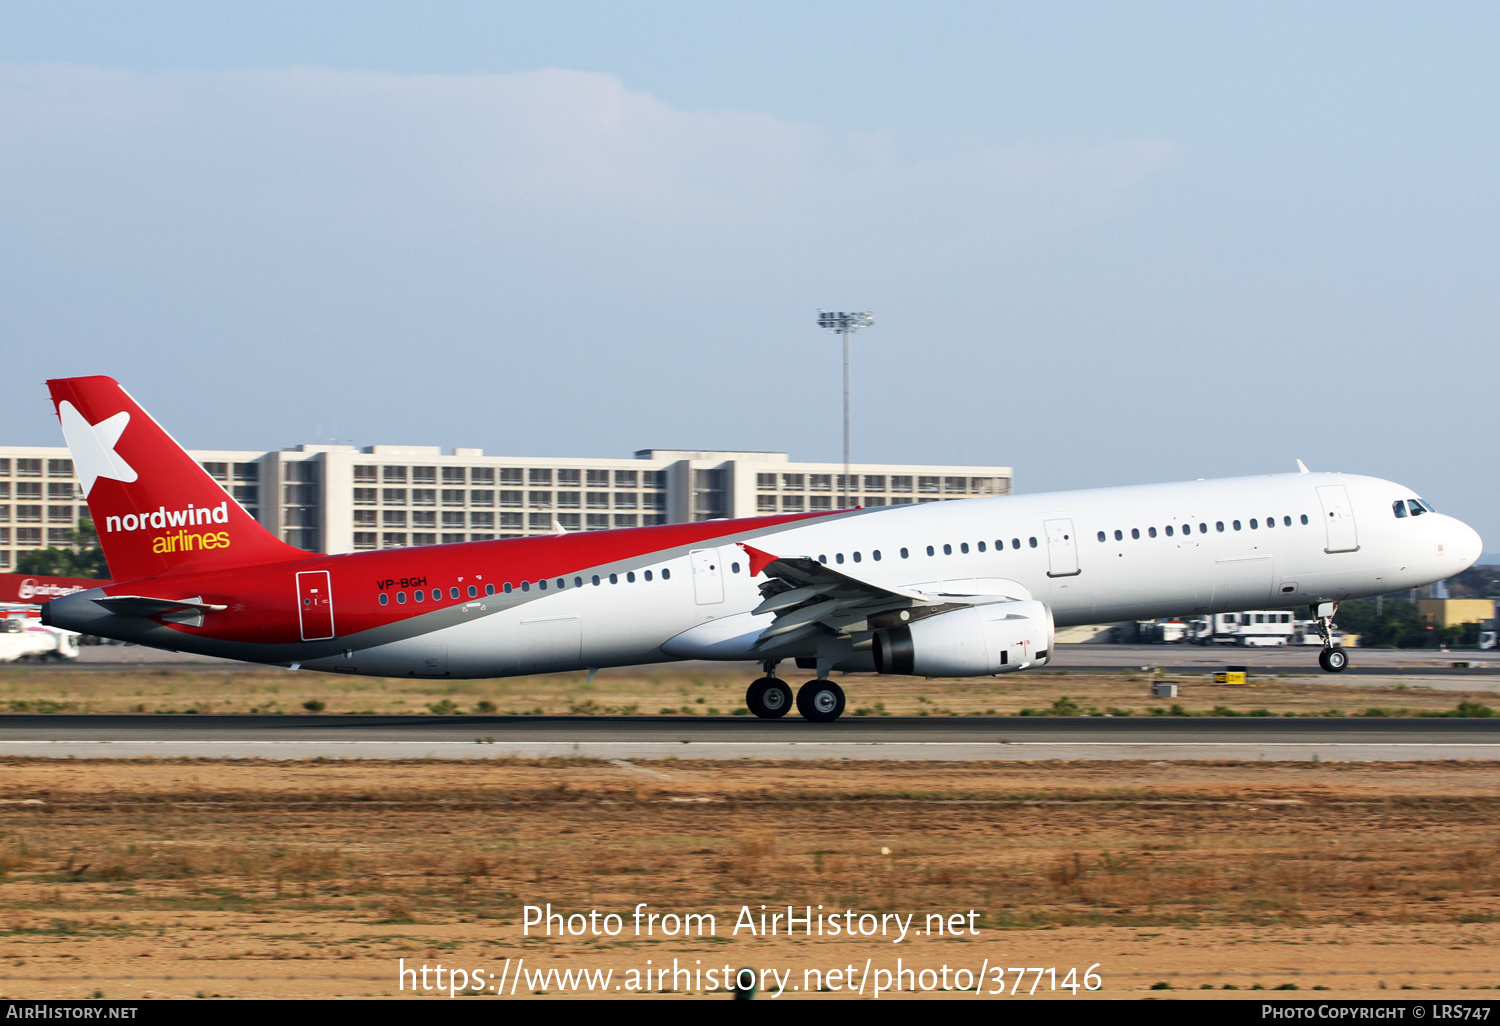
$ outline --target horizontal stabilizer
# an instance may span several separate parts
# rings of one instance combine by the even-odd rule
[[[112,613],[125,616],[146,617],[183,612],[195,612],[199,614],[227,610],[227,605],[206,603],[198,599],[166,599],[143,596],[109,596],[93,599],[95,603]]]

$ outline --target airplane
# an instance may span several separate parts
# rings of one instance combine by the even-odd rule
[[[1483,551],[1479,534],[1398,484],[1372,477],[1310,472],[1299,460],[1297,473],[723,520],[330,555],[310,553],[281,542],[248,514],[111,377],[78,377],[47,382],[110,569],[113,583],[55,598],[42,607],[45,624],[140,645],[334,673],[425,678],[499,677],[695,659],[760,662],[764,675],[748,685],[745,704],[758,718],[780,719],[793,707],[811,722],[833,722],[845,711],[846,695],[829,675],[836,670],[938,677],[974,677],[1022,671],[1053,660],[1055,627],[1292,605],[1312,606],[1325,642],[1318,661],[1325,672],[1343,671],[1349,655],[1331,643],[1332,619],[1340,602],[1431,584],[1471,566]],[[794,693],[775,671],[785,660],[816,674]]]

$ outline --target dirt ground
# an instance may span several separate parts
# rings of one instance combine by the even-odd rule
[[[223,670],[190,665],[172,667],[0,665],[0,712],[29,713],[84,712],[301,714],[311,710],[337,714],[742,715],[744,690],[754,672],[744,667],[701,671],[662,668],[605,670],[591,684],[583,674],[451,681],[359,677],[252,667]],[[1495,704],[1494,693],[1442,691],[1391,681],[1325,683],[1328,677],[1253,676],[1248,686],[1213,685],[1207,677],[1100,674],[1043,670],[994,678],[946,680],[855,674],[839,677],[849,696],[849,715],[1015,715],[1023,713],[1145,715],[1177,713],[1263,715],[1411,715],[1452,711],[1461,701]],[[1182,692],[1177,700],[1152,699],[1149,687],[1154,680],[1176,680]],[[796,685],[809,674],[788,669],[785,678]]]
[[[609,968],[612,997],[644,990],[723,995],[703,977],[645,978],[660,969],[756,968],[784,973],[787,1000],[823,985],[834,998],[859,978],[869,998],[881,972],[915,969],[910,986],[969,986],[998,966],[1009,991],[1020,968],[1036,970],[1039,996],[1094,967],[1104,984],[1097,996],[1239,995],[1294,987],[1315,996],[1374,996],[1407,989],[1492,993],[1500,935],[1500,765],[1490,763],[1358,764],[1062,763],[1013,764],[510,761],[454,763],[7,760],[0,769],[0,993],[15,998],[398,995],[399,969],[444,966],[444,1000],[456,966],[488,993],[560,988],[531,974]],[[863,937],[793,934],[760,935],[762,904],[769,918],[788,907],[888,932]],[[714,936],[682,936],[679,919],[648,920],[652,935],[634,935],[633,910],[644,901],[644,915],[714,914]],[[564,914],[550,937],[522,934],[527,904]],[[899,944],[889,916],[913,916]],[[591,922],[620,927],[616,936],[593,936]],[[569,921],[584,935],[559,937]]]

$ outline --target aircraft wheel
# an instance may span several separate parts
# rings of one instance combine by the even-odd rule
[[[1342,672],[1348,666],[1349,658],[1342,648],[1328,648],[1321,652],[1319,658],[1319,664],[1324,671],[1332,673]]]
[[[786,715],[793,703],[793,696],[790,688],[785,682],[773,677],[758,679],[750,685],[746,693],[746,705],[756,717],[766,719],[777,719]]]
[[[797,707],[800,714],[806,719],[813,722],[833,722],[840,717],[846,707],[846,699],[843,690],[829,679],[809,681],[800,688],[797,695]]]

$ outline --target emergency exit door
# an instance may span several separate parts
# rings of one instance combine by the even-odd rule
[[[1076,539],[1071,519],[1054,519],[1045,521],[1044,525],[1047,539],[1049,563],[1048,577],[1063,577],[1076,575],[1081,572],[1078,563]]]
[[[690,562],[693,580],[695,597],[697,604],[715,604],[724,602],[724,589],[718,549],[690,550]]]
[[[326,571],[297,572],[296,579],[301,639],[305,641],[330,639],[335,636],[332,605],[330,572]]]
[[[1330,485],[1317,488],[1323,512],[1323,519],[1327,534],[1327,543],[1325,551],[1331,553],[1358,550],[1357,530],[1351,503],[1344,485]]]

